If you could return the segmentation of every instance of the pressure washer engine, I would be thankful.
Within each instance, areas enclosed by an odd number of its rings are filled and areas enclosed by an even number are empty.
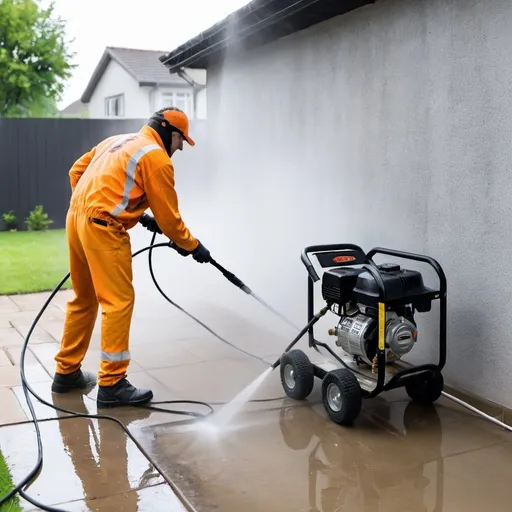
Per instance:
[[[336,344],[348,354],[352,355],[357,363],[373,366],[376,362],[378,339],[378,307],[373,305],[379,294],[378,284],[364,269],[347,269],[339,268],[324,272],[322,282],[322,295],[325,301],[333,304],[331,311],[335,312],[341,319],[335,328],[328,330],[329,334],[337,337]],[[420,311],[429,311],[431,306],[430,301],[419,299],[413,306],[409,305],[397,304],[385,312],[385,357],[386,363],[394,362],[411,351],[417,339],[418,332],[414,316],[414,306]],[[401,269],[399,265],[384,264],[377,266],[388,292],[388,301],[392,297],[400,299],[406,297],[412,293],[422,294],[426,291],[421,273],[413,270]]]
[[[404,386],[411,399],[424,404],[430,404],[436,401],[442,393],[444,384],[441,372],[446,362],[446,278],[438,262],[426,256],[381,248],[372,249],[367,255],[357,244],[337,244],[308,247],[302,252],[302,260],[308,272],[308,326],[302,332],[309,332],[309,347],[324,357],[313,361],[301,350],[291,350],[297,338],[274,365],[280,367],[282,385],[288,396],[303,401],[312,391],[315,377],[322,379],[322,395],[324,406],[330,418],[338,424],[351,425],[360,413],[363,398],[371,398],[384,391]],[[439,364],[412,365],[403,361],[403,357],[411,352],[418,341],[417,314],[431,312],[433,300],[440,300]],[[439,279],[438,290],[426,287],[421,272],[405,268],[396,263],[376,264],[373,260],[376,253],[426,263],[434,269]],[[313,326],[327,311],[337,316],[337,324],[328,330],[328,334],[335,337],[336,350],[315,338]],[[321,282],[322,297],[327,305],[318,313],[314,314],[314,283],[321,280],[310,258],[312,253],[324,270]],[[327,360],[321,351],[321,347],[327,351]]]

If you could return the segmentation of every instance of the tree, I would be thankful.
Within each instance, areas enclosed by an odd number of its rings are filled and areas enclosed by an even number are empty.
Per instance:
[[[68,44],[65,40],[65,29],[62,20],[53,18],[54,6],[52,2],[46,10],[39,5],[39,0],[0,0],[0,117],[25,117],[41,111],[41,105],[55,105],[63,91],[65,82],[71,75],[71,71],[75,66],[70,63],[73,54],[68,53]]]

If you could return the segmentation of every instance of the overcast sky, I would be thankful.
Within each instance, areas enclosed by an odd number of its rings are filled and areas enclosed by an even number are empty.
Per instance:
[[[69,40],[74,39],[70,50],[75,53],[74,62],[77,66],[58,105],[60,109],[78,99],[84,90],[92,73],[106,46],[116,46],[140,49],[158,50],[166,53],[222,19],[235,10],[250,2],[246,0],[148,0],[142,2],[133,2],[133,9],[128,0],[54,0],[55,11],[65,21]],[[42,4],[49,4],[51,0],[43,0]]]

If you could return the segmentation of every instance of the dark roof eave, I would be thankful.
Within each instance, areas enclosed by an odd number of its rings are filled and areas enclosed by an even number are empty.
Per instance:
[[[348,0],[341,2],[334,0],[329,1],[309,0],[254,0],[224,19],[172,51],[160,57],[160,61],[169,69],[170,73],[174,73],[183,67],[207,69],[212,59],[224,53],[230,44],[236,44],[237,47],[245,49],[253,48],[273,41],[334,17],[375,2],[377,0]]]

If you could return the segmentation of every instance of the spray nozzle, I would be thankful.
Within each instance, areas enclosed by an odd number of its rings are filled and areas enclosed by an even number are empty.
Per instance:
[[[231,272],[227,270],[219,264],[212,258],[209,262],[220,271],[221,271],[224,276],[233,284],[239,288],[243,291],[248,294],[252,293],[251,289],[247,286],[236,276]]]
[[[216,268],[233,284],[239,288],[247,294],[252,295],[252,290],[246,285],[236,276],[234,274],[223,267],[212,258],[209,262]],[[180,249],[174,241],[170,240],[168,244],[171,248],[184,255],[188,253],[183,254],[182,250]]]

